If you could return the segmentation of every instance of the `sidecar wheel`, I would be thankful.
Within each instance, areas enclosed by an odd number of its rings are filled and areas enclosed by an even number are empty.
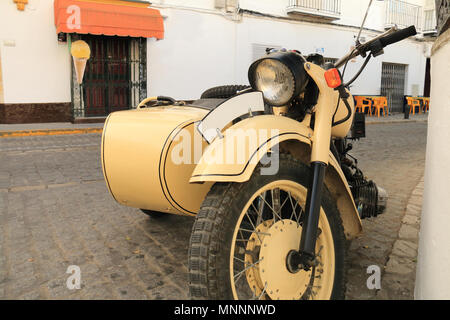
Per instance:
[[[151,218],[153,218],[158,219],[167,215],[166,213],[144,209],[140,209],[140,210]]]
[[[279,170],[276,175],[260,175],[261,166],[257,167],[249,181],[242,183],[216,183],[203,202],[192,229],[189,252],[189,284],[191,297],[197,299],[271,299],[275,300],[334,299],[343,299],[345,295],[345,238],[341,219],[333,199],[326,187],[323,195],[316,249],[316,254],[319,264],[308,271],[301,270],[291,274],[286,267],[287,252],[298,248],[304,215],[309,172],[309,166],[281,153]]]

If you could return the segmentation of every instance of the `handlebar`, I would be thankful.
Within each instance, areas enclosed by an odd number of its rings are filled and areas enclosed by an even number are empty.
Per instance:
[[[411,26],[397,31],[397,27],[393,27],[385,32],[364,43],[359,45],[344,56],[335,63],[335,67],[338,68],[345,64],[349,60],[353,59],[359,55],[363,55],[368,51],[372,50],[374,46],[377,42],[381,44],[381,48],[386,47],[386,46],[402,40],[414,35],[417,34],[416,30],[414,26]]]
[[[386,46],[403,40],[411,36],[413,36],[417,34],[414,24],[412,26],[396,31],[390,34],[379,39],[383,47],[387,47]]]

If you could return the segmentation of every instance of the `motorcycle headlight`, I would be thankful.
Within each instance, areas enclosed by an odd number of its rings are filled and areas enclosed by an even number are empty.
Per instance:
[[[295,52],[274,52],[256,61],[250,66],[248,75],[250,84],[252,88],[263,93],[264,99],[269,105],[280,106],[285,105],[300,94],[305,88],[308,81],[308,76],[303,66],[305,59],[299,54]]]

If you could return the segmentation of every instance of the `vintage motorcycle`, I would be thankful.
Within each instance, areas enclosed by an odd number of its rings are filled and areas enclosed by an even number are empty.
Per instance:
[[[167,213],[195,216],[189,247],[189,279],[190,293],[193,298],[224,299],[343,299],[345,294],[345,258],[347,241],[358,236],[362,232],[361,218],[375,217],[385,210],[387,198],[386,192],[364,176],[348,152],[352,148],[351,141],[365,136],[364,115],[354,113],[354,103],[348,87],[359,75],[372,57],[382,54],[384,47],[416,34],[415,27],[399,30],[395,27],[364,43],[357,43],[354,49],[334,64],[324,63],[322,55],[314,54],[306,56],[297,51],[273,50],[250,66],[248,73],[250,86],[223,86],[210,89],[195,101],[177,101],[168,97],[145,98],[136,109],[111,113],[105,122],[101,150],[104,176],[111,195],[121,204],[139,208],[152,217]],[[339,68],[358,55],[367,57],[361,68],[349,82],[343,83]]]

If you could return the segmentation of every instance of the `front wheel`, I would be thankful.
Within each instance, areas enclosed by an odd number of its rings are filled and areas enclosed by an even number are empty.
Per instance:
[[[244,183],[216,183],[206,197],[196,218],[191,234],[189,254],[190,297],[198,299],[269,299],[275,300],[324,299],[343,299],[345,292],[345,239],[341,220],[335,204],[326,188],[323,195],[316,246],[316,255],[319,263],[309,271],[290,272],[286,266],[288,253],[292,250],[298,250],[302,230],[309,172],[309,167],[283,153],[280,157],[280,166],[277,175],[260,175],[261,166],[256,168],[250,180]]]

